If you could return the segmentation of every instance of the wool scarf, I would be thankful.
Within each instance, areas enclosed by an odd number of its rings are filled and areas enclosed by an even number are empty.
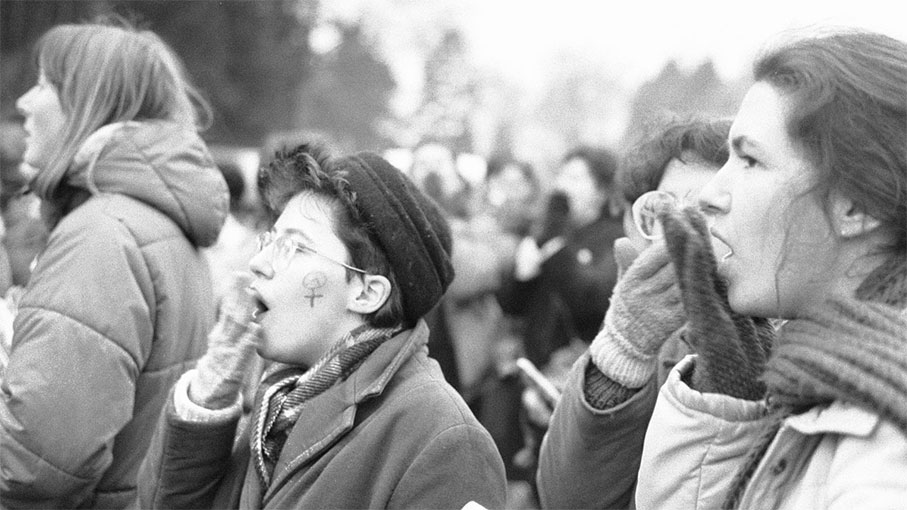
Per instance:
[[[736,508],[751,477],[775,436],[785,418],[813,407],[839,401],[870,409],[896,425],[907,434],[907,308],[907,260],[891,262],[872,275],[858,291],[856,299],[830,299],[824,308],[808,317],[789,321],[781,328],[762,378],[768,387],[767,402],[770,419],[734,480],[724,507],[730,509]]]
[[[395,334],[399,329],[362,326],[345,335],[309,369],[283,364],[275,364],[266,371],[262,383],[253,417],[254,428],[251,437],[252,458],[262,484],[266,489],[270,484],[274,468],[288,436],[299,417],[307,401],[327,390],[337,383],[348,378],[376,348]]]

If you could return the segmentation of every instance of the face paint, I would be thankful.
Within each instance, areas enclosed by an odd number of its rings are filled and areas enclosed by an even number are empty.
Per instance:
[[[315,292],[324,287],[327,281],[327,279],[324,273],[315,271],[306,275],[303,280],[303,286],[309,290],[309,294],[305,295],[309,300],[310,307],[314,308],[316,298],[323,298],[324,294],[318,294]]]
[[[349,253],[335,232],[335,203],[325,197],[305,191],[291,199],[274,225],[272,239],[285,238],[307,249],[294,249],[289,257],[276,257],[284,262],[278,271],[273,265],[274,253],[278,243],[265,243],[262,250],[250,260],[250,268],[256,277],[251,286],[261,304],[257,318],[263,329],[264,337],[258,352],[266,359],[290,364],[310,366],[338,339],[362,323],[362,316],[350,308],[353,298],[361,292],[361,278],[348,278],[348,268],[342,265],[351,262]]]

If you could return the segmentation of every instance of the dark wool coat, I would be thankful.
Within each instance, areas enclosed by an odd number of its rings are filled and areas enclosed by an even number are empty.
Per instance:
[[[41,253],[19,308],[9,363],[0,387],[0,508],[122,508],[134,499],[137,471],[171,386],[205,350],[207,333],[214,321],[209,270],[197,247],[213,244],[223,223],[227,205],[226,185],[198,134],[169,123],[131,123],[112,134],[94,166],[92,180],[100,193],[91,195],[82,189],[73,194],[81,198],[63,205],[66,213],[52,230],[45,251]],[[72,181],[87,181],[87,166],[66,176]]]
[[[621,218],[602,217],[590,224],[579,228],[566,236],[565,246],[542,264],[540,274],[532,280],[522,282],[511,279],[505,282],[498,296],[502,307],[506,313],[525,318],[524,342],[528,359],[541,368],[545,365],[554,351],[569,344],[574,337],[589,344],[600,328],[618,275],[613,255],[613,241],[624,235]]]
[[[265,491],[250,460],[249,434],[246,426],[234,443],[238,418],[223,424],[193,423],[179,419],[171,403],[162,419],[140,476],[139,508],[272,508],[276,509],[355,508],[461,508],[472,499],[491,509],[505,506],[505,479],[503,463],[488,432],[482,428],[455,390],[444,380],[436,361],[427,357],[428,328],[422,320],[415,329],[402,332],[378,347],[349,378],[309,401],[289,436],[276,465],[271,486]]]

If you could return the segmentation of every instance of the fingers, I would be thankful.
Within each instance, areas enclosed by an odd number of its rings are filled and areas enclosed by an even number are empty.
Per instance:
[[[255,299],[249,287],[252,281],[253,277],[249,272],[235,272],[230,275],[230,283],[221,303],[220,314],[222,318],[229,318],[236,322],[243,323],[248,322],[251,318],[257,306]]]
[[[692,206],[684,207],[681,212],[702,240],[706,241],[705,244],[710,246],[711,233],[710,232],[705,218],[701,211],[696,207]]]
[[[243,290],[249,287],[253,279],[253,275],[247,271],[234,271],[229,275],[230,281],[229,289],[232,291]]]
[[[542,256],[539,248],[534,239],[526,236],[518,245],[515,255],[515,261],[514,276],[519,281],[527,281],[532,279],[539,275],[542,261]]]
[[[716,278],[715,262],[711,250],[710,241],[702,236],[702,231],[692,223],[685,213],[672,213],[661,216],[665,230],[667,247],[676,269],[682,296],[688,314],[705,318],[709,315],[726,313],[724,303],[715,286]]]
[[[626,271],[639,254],[639,252],[629,238],[625,237],[622,237],[615,240],[613,247],[615,262],[617,263],[619,272],[622,273]]]
[[[657,242],[644,250],[631,261],[626,272],[627,277],[639,280],[648,280],[664,269],[668,268],[671,261],[671,257],[666,248],[664,243]],[[621,250],[626,249],[622,242]],[[615,242],[615,247],[617,250],[617,242]],[[629,254],[628,250],[625,255]]]

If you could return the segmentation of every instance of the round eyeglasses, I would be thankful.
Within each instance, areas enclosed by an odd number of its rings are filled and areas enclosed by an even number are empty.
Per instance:
[[[305,252],[317,255],[350,270],[364,275],[369,273],[363,270],[347,264],[319,252],[313,248],[293,239],[287,234],[278,234],[272,230],[260,233],[257,237],[258,253],[271,245],[270,259],[269,261],[272,268],[275,272],[280,272],[287,268],[294,255],[298,252]]]
[[[650,241],[654,241],[663,237],[662,227],[658,219],[660,214],[692,205],[697,205],[696,201],[688,195],[682,198],[668,192],[657,190],[644,193],[634,202],[631,209],[632,218],[635,226],[642,237]]]

